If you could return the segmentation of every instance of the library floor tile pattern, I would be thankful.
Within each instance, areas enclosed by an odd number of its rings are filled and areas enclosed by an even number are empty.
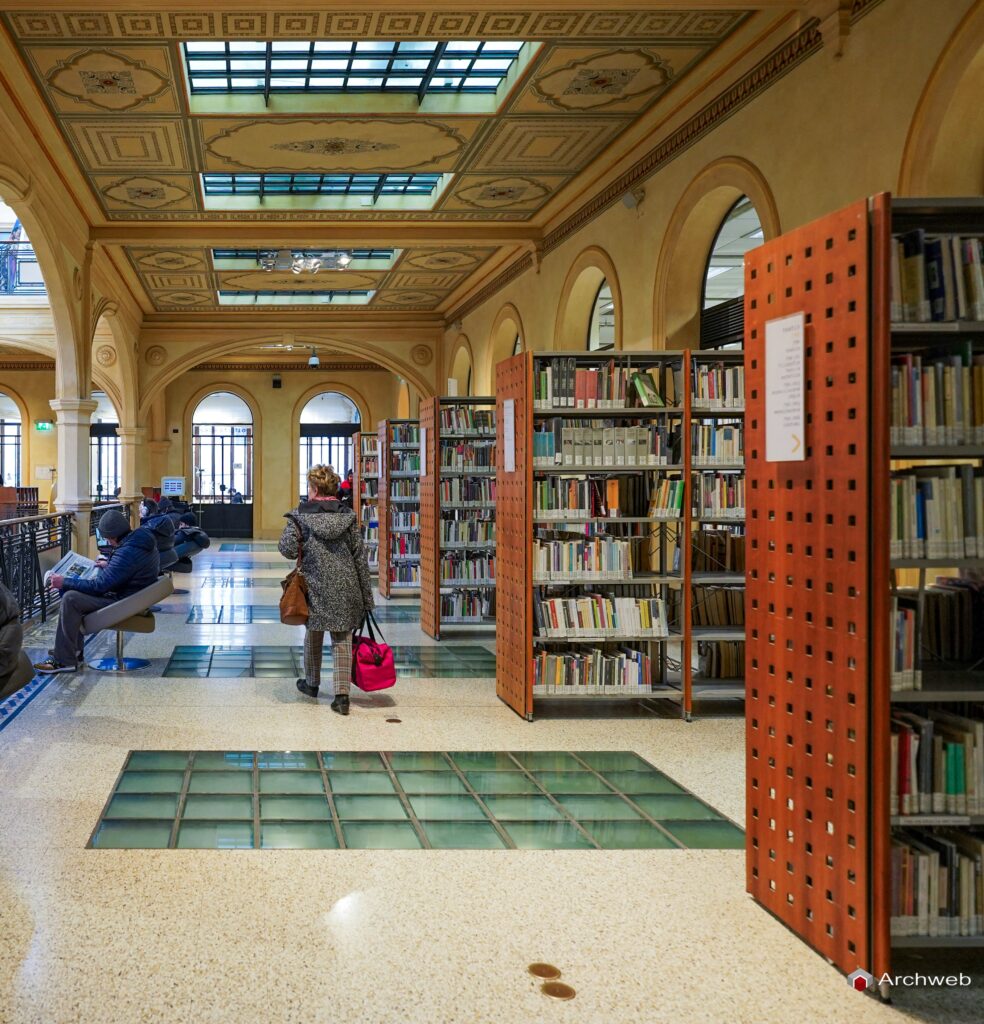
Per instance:
[[[632,752],[484,751],[258,751],[132,751],[91,839],[92,848],[267,849],[743,849],[744,833],[718,812]]]
[[[187,619],[187,623],[228,624],[279,623],[279,605],[208,605],[196,604],[191,606]],[[419,602],[415,603],[406,602],[400,605],[385,605],[376,608],[373,614],[377,622],[419,622],[420,611]]]

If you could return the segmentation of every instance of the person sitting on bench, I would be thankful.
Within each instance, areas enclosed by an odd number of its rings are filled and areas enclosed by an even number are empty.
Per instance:
[[[170,514],[170,504],[165,498],[159,503],[149,498],[144,498],[140,507],[140,525],[153,533],[159,554],[161,569],[167,571],[177,561],[178,557],[175,551],[175,526]]]
[[[210,546],[210,538],[198,525],[197,518],[192,510],[180,514],[175,535],[175,550],[179,558],[191,558]]]
[[[82,660],[82,620],[89,613],[135,593],[155,583],[160,574],[160,559],[154,533],[145,527],[131,528],[127,519],[120,511],[110,510],[103,514],[99,522],[99,531],[113,550],[104,567],[91,579],[70,579],[57,575],[51,575],[49,585],[62,592],[55,646],[50,658],[34,666],[39,673],[50,674],[78,671]]]
[[[24,685],[34,675],[30,670],[30,663],[22,651],[23,631],[21,620],[21,610],[14,596],[7,588],[0,584],[0,698]]]

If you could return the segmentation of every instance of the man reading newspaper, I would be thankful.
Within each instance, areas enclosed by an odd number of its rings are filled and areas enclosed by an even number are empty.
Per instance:
[[[89,613],[135,593],[153,584],[159,576],[159,558],[156,539],[151,531],[142,527],[132,530],[126,516],[115,510],[104,512],[99,522],[99,531],[112,550],[98,572],[90,578],[79,577],[71,578],[56,574],[50,576],[48,585],[62,592],[56,641],[48,659],[34,666],[39,673],[51,674],[77,671],[82,661],[82,620]]]

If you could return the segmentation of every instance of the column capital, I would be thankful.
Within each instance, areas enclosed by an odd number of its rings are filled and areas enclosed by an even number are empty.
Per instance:
[[[49,401],[49,406],[56,412],[58,421],[73,423],[82,422],[83,416],[87,423],[92,414],[98,407],[97,400],[89,398],[56,398]]]
[[[117,427],[117,435],[124,444],[138,444],[143,443],[146,438],[147,429],[143,427]]]

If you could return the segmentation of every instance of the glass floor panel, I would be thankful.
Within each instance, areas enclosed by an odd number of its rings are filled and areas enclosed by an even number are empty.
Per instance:
[[[201,849],[743,849],[745,833],[729,819],[634,753],[558,751],[140,751],[131,751],[88,843],[92,849],[182,848]]]
[[[273,552],[278,551],[278,544],[270,542],[266,543],[260,542],[224,542],[219,545],[218,552],[250,552],[254,551]]]
[[[220,605],[192,604],[186,619],[187,623],[210,624],[235,624],[280,623],[279,605]],[[419,623],[420,613],[419,603],[399,606],[385,606],[374,611],[374,616],[378,622],[406,623]],[[330,643],[330,638],[326,636],[326,642]]]
[[[215,589],[219,588],[226,589],[273,589],[280,590],[280,580],[272,578],[255,578],[248,576],[224,575],[207,575],[192,579],[191,583],[202,589]],[[229,571],[233,571],[233,567],[226,567]]]
[[[163,677],[251,677],[304,676],[303,647],[297,646],[177,645],[174,649],[163,673]],[[473,645],[447,645],[437,648],[399,645],[392,648],[399,678],[493,678],[495,674],[495,655],[484,647]],[[542,767],[590,771],[587,765],[575,763],[568,755],[546,755]],[[332,657],[330,643],[323,650],[322,666],[326,674],[330,672]],[[409,764],[400,764],[401,769],[416,767]]]

